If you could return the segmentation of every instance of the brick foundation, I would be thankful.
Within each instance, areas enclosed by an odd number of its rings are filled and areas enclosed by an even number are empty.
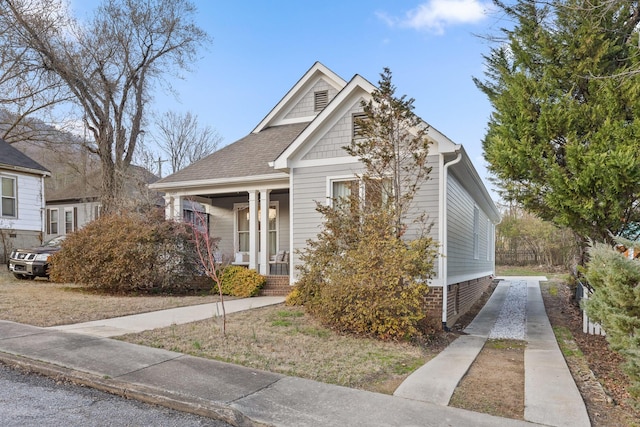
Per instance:
[[[491,276],[484,277],[475,279],[454,284],[448,285],[447,294],[447,324],[450,328],[459,317],[466,313],[479,298],[483,292],[487,290],[491,283]],[[431,316],[437,317],[438,319],[442,319],[442,311],[443,287],[431,287],[427,298],[428,310]]]

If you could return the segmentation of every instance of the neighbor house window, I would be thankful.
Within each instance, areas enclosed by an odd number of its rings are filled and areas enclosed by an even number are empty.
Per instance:
[[[77,218],[77,208],[69,208],[65,209],[64,213],[65,217],[65,234],[71,233],[76,230]]]
[[[17,208],[16,185],[16,179],[12,177],[7,177],[3,176],[1,179],[1,195],[0,216],[5,217],[17,217]]]
[[[327,106],[328,102],[328,92],[329,91],[326,90],[322,91],[318,91],[314,93],[314,111],[321,111]]]
[[[58,209],[47,209],[47,228],[48,226],[47,233],[50,234],[58,234],[58,216],[59,212]]]

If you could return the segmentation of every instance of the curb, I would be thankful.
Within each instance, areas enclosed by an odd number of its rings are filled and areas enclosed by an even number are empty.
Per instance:
[[[53,379],[57,381],[65,381],[76,385],[89,387],[128,399],[133,399],[146,403],[165,407],[171,409],[223,421],[237,427],[271,427],[271,425],[254,421],[239,411],[227,405],[196,398],[184,396],[165,390],[138,384],[126,382],[111,378],[103,378],[92,374],[74,370],[56,365],[6,353],[0,351],[0,362],[10,367],[22,370],[31,373],[36,373]]]

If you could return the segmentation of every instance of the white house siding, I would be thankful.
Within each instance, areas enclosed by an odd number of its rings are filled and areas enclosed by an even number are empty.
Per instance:
[[[342,147],[348,145],[352,138],[353,127],[352,126],[352,114],[363,110],[360,105],[361,97],[354,102],[342,116],[323,136],[321,140],[317,142],[309,152],[304,155],[303,160],[312,160],[334,158],[348,156]]]
[[[474,256],[474,209],[476,205],[473,199],[454,176],[450,173],[449,177],[447,201],[448,205],[448,222],[447,265],[448,285],[490,275],[493,269],[493,255],[489,252],[493,247],[489,239],[493,238],[493,227],[487,215],[482,209],[478,208],[479,217],[478,226],[478,257]]]
[[[45,241],[55,237],[66,234],[65,223],[65,211],[75,211],[75,222],[73,225],[73,231],[79,230],[92,221],[96,219],[96,210],[100,203],[100,202],[59,203],[48,203],[46,207],[48,212],[55,209],[58,210],[58,233],[51,233],[47,223],[49,222],[48,214],[44,216]]]
[[[338,92],[335,88],[324,80],[320,79],[310,90],[303,95],[298,103],[286,114],[285,119],[292,119],[304,117],[314,117],[318,112],[314,110],[314,93],[319,91],[328,90],[328,100],[333,99]]]
[[[2,232],[4,237],[4,242],[0,246],[0,259],[4,263],[12,249],[37,246],[42,243],[42,207],[43,203],[42,184],[43,178],[39,176],[0,171],[0,175],[16,179],[17,213],[17,217],[0,217],[0,232]],[[5,254],[5,246],[8,253]]]
[[[13,228],[18,230],[33,231],[40,232],[42,229],[42,209],[43,205],[42,182],[42,178],[38,176],[24,175],[17,175],[17,218],[2,218],[13,222]],[[12,174],[4,174],[8,177]]]

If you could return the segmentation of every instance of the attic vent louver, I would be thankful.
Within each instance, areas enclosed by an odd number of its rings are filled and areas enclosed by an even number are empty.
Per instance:
[[[321,111],[327,106],[328,102],[328,92],[329,91],[325,90],[323,91],[319,91],[314,93],[314,111]]]

